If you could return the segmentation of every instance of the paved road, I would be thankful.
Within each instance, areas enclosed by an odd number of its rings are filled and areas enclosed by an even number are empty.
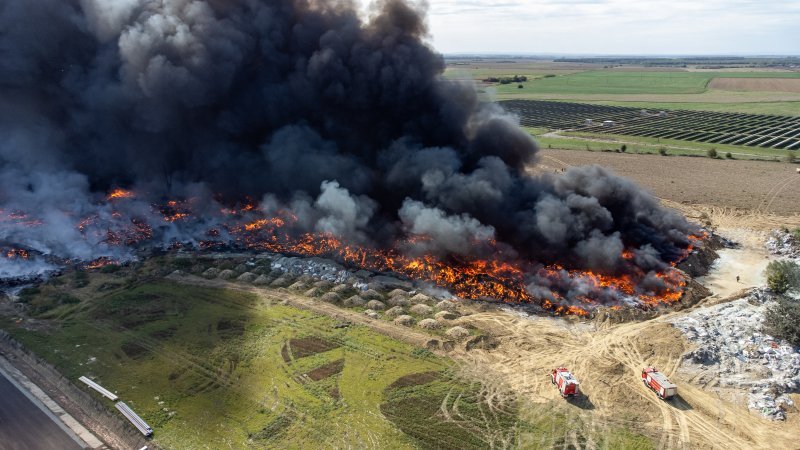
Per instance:
[[[0,373],[0,450],[81,450],[80,446],[46,414]]]

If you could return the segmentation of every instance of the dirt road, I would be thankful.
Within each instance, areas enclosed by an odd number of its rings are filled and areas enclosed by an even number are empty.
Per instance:
[[[716,448],[739,449],[768,448],[800,448],[790,424],[772,423],[752,415],[745,408],[728,403],[678,375],[681,354],[689,348],[679,331],[664,322],[668,316],[646,322],[615,325],[600,322],[571,324],[559,319],[541,318],[522,318],[509,314],[487,313],[468,317],[463,321],[497,335],[502,344],[493,351],[475,350],[459,354],[458,358],[477,369],[472,374],[484,374],[485,383],[501,383],[534,402],[561,401],[555,388],[549,383],[548,372],[551,368],[562,365],[569,367],[579,379],[587,399],[564,405],[593,426],[581,432],[585,441],[597,440],[597,434],[619,425],[643,426],[657,436],[657,447],[665,449],[688,448]],[[679,385],[679,396],[671,401],[662,401],[640,382],[640,371],[645,365],[655,365]]]

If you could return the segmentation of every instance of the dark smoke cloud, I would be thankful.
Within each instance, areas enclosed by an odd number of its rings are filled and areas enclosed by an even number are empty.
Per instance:
[[[218,199],[264,198],[264,210],[289,209],[297,215],[302,229],[333,233],[355,242],[383,246],[406,234],[425,234],[422,250],[441,255],[487,251],[484,242],[495,239],[512,254],[536,262],[611,272],[622,270],[621,249],[633,249],[635,265],[646,273],[678,258],[694,228],[681,217],[660,207],[649,193],[599,167],[572,169],[562,176],[528,177],[524,167],[535,161],[537,148],[530,136],[496,105],[480,102],[472,84],[443,79],[444,59],[426,44],[427,30],[421,9],[402,0],[380,0],[365,20],[351,1],[293,0],[4,0],[0,8],[0,209],[35,212],[43,222],[38,228],[0,225],[0,239],[71,258],[89,258],[111,252],[101,237],[86,236],[75,228],[79,218],[94,214],[113,224],[112,211],[99,200],[114,186],[132,187],[150,196],[126,204],[144,214],[161,196],[201,198],[199,213],[207,213],[206,225],[213,225]],[[153,224],[157,239],[196,239],[194,232],[178,224]]]

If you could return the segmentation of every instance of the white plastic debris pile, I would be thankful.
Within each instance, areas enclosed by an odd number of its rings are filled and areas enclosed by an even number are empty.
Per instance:
[[[686,365],[689,370],[705,371],[718,376],[721,386],[744,389],[749,392],[748,407],[767,418],[777,420],[785,420],[785,409],[794,405],[786,394],[800,391],[800,351],[782,340],[776,339],[761,332],[765,309],[773,302],[766,290],[754,290],[749,296],[743,299],[696,310],[685,316],[672,320],[673,325],[699,347],[687,355]]]
[[[285,273],[291,273],[295,275],[308,275],[318,280],[327,280],[338,284],[349,281],[354,282],[354,274],[347,270],[342,266],[330,260],[319,258],[305,258],[280,256],[273,260],[270,266],[273,270]]]
[[[774,231],[767,240],[766,245],[767,249],[771,254],[783,256],[795,259],[800,259],[800,239],[796,238],[794,234],[790,232],[780,231]]]

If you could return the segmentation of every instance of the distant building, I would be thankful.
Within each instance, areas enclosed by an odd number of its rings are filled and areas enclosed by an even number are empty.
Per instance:
[[[593,119],[585,119],[585,123],[583,123],[587,126],[591,126],[595,124],[594,123]]]
[[[603,121],[603,126],[606,127],[611,127],[615,126],[615,122],[611,120],[607,120]]]

